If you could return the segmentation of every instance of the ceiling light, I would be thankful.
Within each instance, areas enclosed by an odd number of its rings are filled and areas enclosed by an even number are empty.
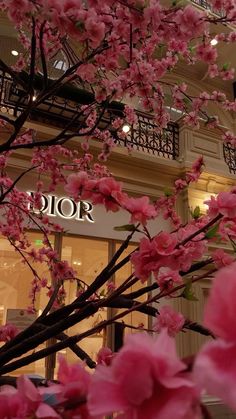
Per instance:
[[[65,71],[69,68],[68,67],[65,61],[63,60],[56,60],[53,65],[53,67],[59,70]]]
[[[212,46],[216,46],[218,44],[218,40],[215,38],[213,38],[210,42],[210,43]]]
[[[18,51],[14,50],[12,50],[11,53],[13,56],[18,56],[19,55]]]
[[[83,263],[79,260],[74,260],[73,263],[74,265],[81,266],[82,264]]]
[[[130,130],[130,126],[128,124],[124,124],[122,128],[122,129],[124,133],[128,133]]]

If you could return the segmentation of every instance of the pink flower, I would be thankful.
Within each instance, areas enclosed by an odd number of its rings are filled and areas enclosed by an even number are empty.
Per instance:
[[[155,275],[157,280],[157,282],[161,290],[171,290],[174,286],[182,283],[183,282],[181,277],[178,272],[179,271],[175,271],[168,269],[169,270],[159,273],[157,274],[159,275]]]
[[[85,63],[87,64],[82,64],[78,69],[76,73],[78,75],[84,80],[90,83],[94,82],[95,80],[96,68],[93,64],[89,63]]]
[[[187,182],[186,181],[181,179],[177,179],[175,182],[175,186],[176,192],[177,193],[182,190],[187,186]]]
[[[127,419],[133,418],[140,419],[169,419],[173,417],[180,419],[194,417],[195,406],[198,396],[193,384],[188,375],[183,373],[185,366],[177,357],[175,347],[174,340],[168,336],[167,332],[163,330],[157,339],[153,339],[148,335],[143,333],[128,336],[125,345],[117,355],[110,366],[98,366],[92,379],[88,401],[89,410],[92,415],[106,415],[116,412],[123,413],[122,418]]]
[[[217,201],[215,197],[211,195],[210,200],[204,201],[204,204],[208,206],[208,213],[210,217],[214,217],[218,215],[219,211]]]
[[[215,276],[205,310],[204,317],[204,324],[217,336],[228,341],[236,343],[236,325],[235,306],[236,284],[236,278],[235,274],[236,266],[236,262],[234,262],[219,271]]]
[[[182,11],[180,8],[177,14],[176,13],[175,22],[179,25],[178,29],[180,33],[178,37],[182,37],[185,40],[189,38],[191,39],[194,35],[195,36],[203,32],[206,25],[203,19],[202,20],[203,14],[190,5],[185,6]]]
[[[157,315],[153,325],[153,330],[159,332],[163,329],[166,328],[168,332],[169,336],[173,337],[182,329],[185,322],[185,320],[182,314],[177,312],[170,306],[164,306],[159,309],[159,314]]]
[[[61,384],[66,385],[64,386],[69,385],[74,382],[78,382],[78,390],[83,395],[88,391],[88,387],[90,382],[90,377],[89,373],[85,370],[83,365],[84,364],[80,363],[69,365],[66,360],[63,356],[59,356],[58,359],[59,364],[58,375],[58,379]]]
[[[147,222],[147,220],[154,218],[157,214],[157,212],[154,207],[154,206],[149,203],[149,199],[146,195],[142,197],[138,198],[128,198],[125,202],[125,207],[131,214],[131,218],[130,222],[132,223],[139,222],[143,224],[144,226]]]
[[[6,342],[9,341],[15,337],[19,332],[18,328],[14,325],[9,323],[2,326],[0,328],[0,341]]]
[[[59,398],[64,401],[66,400],[72,407],[74,415],[69,417],[78,417],[82,419],[89,419],[90,416],[87,410],[87,406],[86,401],[89,389],[90,383],[90,374],[85,370],[84,365],[80,363],[69,365],[63,356],[58,357],[59,362],[58,377],[60,384],[60,389]],[[73,410],[73,405],[75,407]]]
[[[210,200],[204,202],[208,205],[209,209],[209,215],[213,217],[214,217],[219,213],[229,218],[235,218],[236,216],[236,193],[228,192],[220,192],[215,199],[213,196]]]
[[[236,146],[236,137],[232,132],[228,131],[226,132],[222,135],[222,138],[225,143],[229,143],[234,146]]]
[[[184,122],[188,125],[194,128],[199,128],[199,119],[198,114],[194,111],[190,112],[184,117]]]
[[[55,262],[52,267],[52,274],[55,279],[59,280],[72,279],[76,277],[76,273],[69,265],[67,261],[57,261],[59,262]]]
[[[235,259],[230,255],[223,251],[223,249],[218,249],[213,252],[212,257],[217,268],[221,268],[225,266],[230,265]]]
[[[90,18],[85,21],[85,27],[87,31],[87,35],[90,41],[93,48],[97,48],[103,39],[105,34],[105,26],[103,22],[97,22],[95,17],[94,19]]]
[[[220,192],[217,197],[217,202],[219,210],[220,213],[230,218],[232,218],[236,217],[236,193],[226,192]]]
[[[216,274],[205,309],[204,318],[204,323],[215,335],[219,337],[216,341],[206,344],[197,356],[195,363],[194,372],[195,379],[199,386],[207,392],[220,398],[236,412],[236,390],[235,386],[236,374],[236,323],[235,308],[236,278],[235,274],[236,266],[235,262],[222,269]]]
[[[175,250],[175,248],[177,244],[177,238],[175,234],[171,234],[166,232],[162,232],[155,236],[155,238],[153,240],[154,245],[158,254],[165,256],[173,254]]]
[[[236,379],[236,366],[235,362],[236,356],[236,344],[219,339],[213,342],[206,344],[197,356],[194,368],[194,378],[200,389],[204,389],[207,393],[215,396],[219,398],[232,409],[236,412],[236,389],[235,385]]]
[[[99,364],[106,365],[110,365],[114,356],[114,355],[110,348],[106,347],[104,347],[100,349],[97,355],[97,363]]]
[[[131,255],[131,262],[134,266],[135,270],[135,274],[142,282],[146,281],[149,277],[152,271],[155,271],[159,269],[161,265],[161,261],[157,254],[157,253],[153,245],[153,242],[146,238],[142,238],[140,242],[139,250],[135,252]]]
[[[97,185],[97,192],[94,193],[92,197],[92,202],[95,204],[103,204],[108,212],[108,210],[115,212],[118,211],[123,203],[127,196],[126,194],[122,192],[122,184],[111,177],[104,177],[99,179]]]
[[[217,57],[218,56],[217,51],[212,45],[208,44],[204,45],[205,44],[201,44],[197,47],[196,51],[198,58],[210,64],[214,63]]]
[[[24,417],[30,417],[33,413],[38,418],[51,419],[60,417],[53,408],[48,405],[44,403],[41,395],[38,390],[29,379],[28,377],[23,375],[17,379],[17,387],[19,396],[21,400],[26,406],[27,410],[27,415]]]
[[[67,179],[67,183],[65,187],[65,190],[69,195],[77,197],[80,195],[81,191],[81,190],[86,184],[88,180],[88,176],[86,172],[82,171],[81,172],[77,174],[73,174],[69,175]]]

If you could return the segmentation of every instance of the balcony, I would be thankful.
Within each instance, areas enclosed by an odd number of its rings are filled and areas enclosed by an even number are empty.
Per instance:
[[[192,0],[190,1],[198,6],[202,7],[202,8],[211,12],[215,14],[216,15],[220,16],[224,16],[224,13],[218,10],[214,10],[211,4],[206,0]]]
[[[122,146],[127,146],[132,150],[140,151],[167,159],[175,160],[179,154],[179,132],[178,125],[172,122],[160,133],[151,115],[143,113],[137,111],[137,124],[131,127],[124,140],[115,135],[117,145]],[[70,123],[69,131],[76,132],[78,129],[78,124],[81,122],[76,117],[81,110],[81,106],[92,102],[94,98],[92,93],[80,89],[76,86],[67,84],[60,88],[55,96],[51,96],[33,110],[30,115],[31,120],[39,122],[59,128],[64,128]],[[10,75],[0,70],[0,112],[17,117],[24,110],[28,102],[28,94],[21,85],[14,82]],[[111,124],[115,117],[122,117],[123,113],[124,105],[117,102],[111,102],[100,122],[99,128],[107,128],[112,130]],[[38,75],[35,80],[35,92],[40,91],[42,87],[42,78]],[[21,76],[27,85],[27,73]]]
[[[229,143],[227,144],[223,144],[223,149],[224,159],[227,165],[228,165],[229,171],[232,174],[236,174],[236,148],[234,147]]]

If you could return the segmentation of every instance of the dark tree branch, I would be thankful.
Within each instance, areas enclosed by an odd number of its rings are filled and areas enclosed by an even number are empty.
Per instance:
[[[44,88],[46,91],[48,84],[48,78],[47,65],[45,57],[44,47],[43,42],[44,34],[44,30],[46,22],[47,21],[44,21],[41,26],[40,31],[39,41],[40,47],[40,51],[42,67],[43,71]]]
[[[33,166],[29,168],[21,173],[15,180],[12,184],[0,197],[0,204],[4,202],[3,201],[7,195],[11,192],[16,185],[21,179],[24,175],[37,168],[37,166]]]

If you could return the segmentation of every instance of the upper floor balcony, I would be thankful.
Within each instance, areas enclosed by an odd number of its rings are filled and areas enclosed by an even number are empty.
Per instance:
[[[152,156],[156,156],[163,159],[176,160],[181,159],[182,155],[183,142],[180,137],[178,122],[172,122],[168,123],[167,128],[160,132],[152,116],[146,113],[137,111],[137,123],[132,126],[127,126],[127,131],[125,136],[121,138],[116,136],[116,142],[118,146],[126,146],[131,150],[143,152]],[[30,113],[30,121],[62,129],[68,125],[71,132],[76,132],[79,120],[75,117],[80,114],[81,106],[90,103],[92,99],[92,93],[80,89],[76,86],[69,84],[61,87],[57,93],[42,102]],[[9,115],[12,118],[19,116],[28,104],[28,94],[21,85],[16,83],[9,74],[1,70],[0,73],[0,113]],[[112,122],[116,116],[123,117],[123,105],[116,102],[112,102],[107,109],[100,121],[100,127],[112,130]],[[228,144],[224,146],[220,145],[221,150],[220,154],[228,166],[230,173],[236,174],[236,149]],[[39,92],[41,87],[42,79],[37,76],[35,84],[35,93]],[[184,144],[184,148],[188,148],[188,144]],[[27,75],[25,74],[25,80],[27,83]]]
[[[222,16],[223,16],[223,12],[220,11],[213,8],[211,3],[209,1],[205,0],[192,0],[190,1],[198,6],[202,7],[202,8],[211,12],[217,15]]]
[[[151,115],[137,111],[137,124],[130,126],[127,125],[127,131],[125,137],[120,138],[114,134],[118,146],[125,146],[132,150],[141,151],[156,156],[173,160],[177,159],[179,155],[179,133],[178,124],[171,121],[163,132],[158,132],[158,127]],[[69,125],[69,130],[76,133],[80,121],[76,117],[81,112],[81,106],[91,103],[93,99],[92,93],[80,89],[76,86],[69,84],[61,87],[57,93],[40,103],[30,114],[30,120],[56,127],[62,129]],[[28,95],[21,85],[14,82],[10,75],[4,71],[0,71],[0,112],[16,118],[26,108],[28,101]],[[123,117],[123,105],[117,102],[112,102],[106,110],[99,123],[99,128],[107,128],[112,131],[112,121],[118,116]],[[42,79],[37,76],[35,84],[35,92],[40,91]],[[27,75],[25,74],[25,81],[27,81]]]

